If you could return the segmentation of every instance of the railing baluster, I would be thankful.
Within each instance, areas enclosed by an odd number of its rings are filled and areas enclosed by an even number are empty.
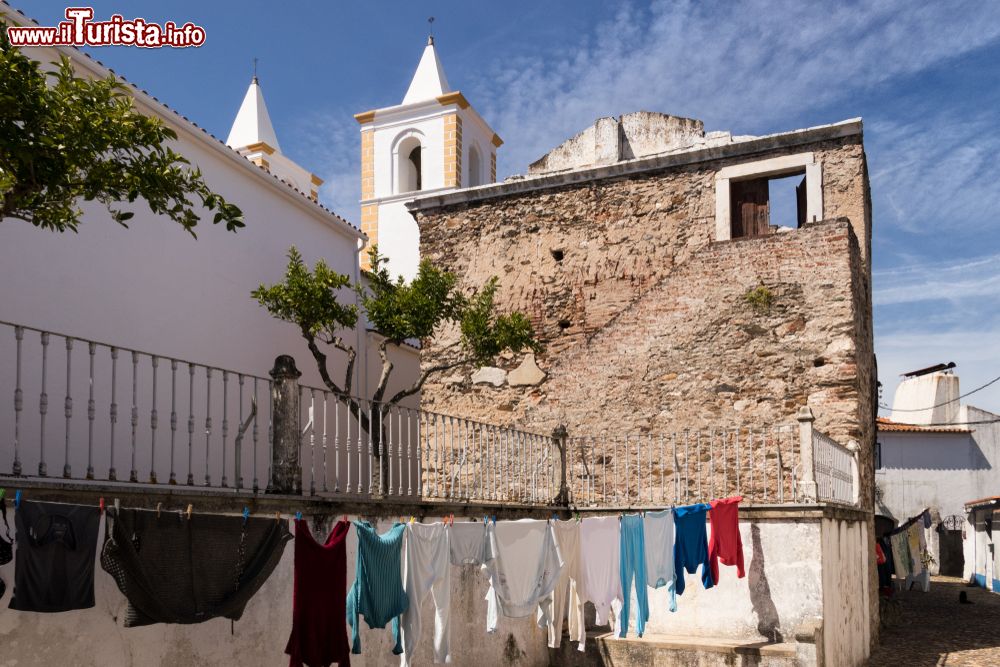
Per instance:
[[[206,408],[205,431],[205,486],[211,486],[210,462],[209,458],[210,452],[210,441],[212,425],[211,410],[211,388],[212,368],[206,366]]]
[[[14,440],[13,444],[14,452],[12,471],[13,476],[20,476],[22,471],[20,459],[20,423],[21,413],[23,409],[23,391],[21,385],[22,353],[22,345],[24,328],[20,326],[15,326],[16,354],[16,377],[14,397]]]
[[[397,455],[399,468],[398,483],[398,495],[404,495],[404,461],[408,461],[408,451],[412,443],[409,430],[409,418],[406,419],[407,428],[404,435],[403,426],[403,409],[408,412],[409,408],[397,407]],[[409,480],[409,471],[407,467],[406,474],[406,479]],[[411,492],[406,495],[412,495]]]
[[[194,386],[195,366],[190,362],[188,363],[189,379],[189,416],[187,424],[188,436],[188,471],[186,483],[189,485],[194,485],[193,466],[193,436],[195,428],[195,419],[193,410],[194,402]]]
[[[136,463],[137,439],[138,415],[138,393],[137,389],[138,383],[138,353],[132,350],[132,406],[130,415],[131,431],[131,465],[129,479],[130,482],[138,482]]]
[[[334,493],[340,493],[340,478],[341,474],[340,461],[340,398],[338,394],[334,394],[334,456],[335,460],[334,489]]]
[[[151,357],[152,371],[152,404],[150,415],[151,443],[151,453],[149,481],[153,484],[157,484],[156,467],[156,435],[158,423],[157,400],[157,387],[158,357],[154,355]]]
[[[90,480],[94,479],[93,456],[93,437],[94,423],[96,416],[96,406],[94,396],[94,368],[96,349],[96,344],[92,342],[88,343],[89,365],[88,412],[88,447],[86,479]]]
[[[67,479],[72,477],[70,461],[70,438],[72,411],[73,404],[71,394],[71,373],[73,340],[70,336],[65,338],[66,352],[66,392],[64,404],[65,424],[65,444],[63,477]]]
[[[316,489],[315,480],[316,474],[316,468],[315,463],[316,459],[315,442],[316,423],[315,400],[315,389],[310,387],[309,422],[310,474],[309,495],[316,495]]]
[[[47,356],[49,341],[49,332],[41,332],[42,358],[42,365],[41,388],[39,403],[40,423],[40,459],[38,469],[39,476],[43,477],[47,476],[47,468],[45,460],[45,425],[48,406],[48,397],[46,392]]]
[[[257,461],[257,452],[259,429],[258,422],[259,409],[254,415],[252,431],[252,447],[253,451],[252,478],[252,488],[254,493],[258,492]],[[258,395],[258,378],[254,376],[253,385],[253,396],[255,404],[259,406]]]
[[[324,493],[328,492],[328,466],[327,449],[328,445],[327,422],[327,403],[330,392],[322,390],[323,410],[323,427],[321,443],[322,449],[322,490]]]
[[[222,372],[223,398],[223,413],[221,433],[222,455],[221,480],[220,481],[222,487],[228,487],[227,468],[227,448],[228,426],[228,372],[224,370]]]
[[[373,488],[374,480],[373,475],[376,462],[374,455],[374,447],[373,432],[378,428],[379,438],[379,447],[381,452],[382,442],[384,439],[382,433],[380,416],[376,423],[374,411],[376,410],[373,401],[367,401],[368,405],[368,421],[369,425],[368,434],[368,443],[367,456],[369,465],[368,494],[376,493]],[[380,487],[380,491],[383,477],[380,469],[379,473]]]
[[[176,433],[177,429],[178,419],[176,407],[176,377],[178,365],[177,360],[171,359],[171,406],[170,427],[171,431],[170,440],[170,460],[168,485],[176,485],[175,458]]]
[[[242,454],[240,450],[242,446],[242,437],[244,434],[244,409],[243,405],[244,383],[244,374],[238,374],[238,416],[237,437],[238,443],[234,441],[234,482],[237,489],[242,489],[243,485],[242,464]]]
[[[109,437],[110,445],[110,461],[108,477],[109,481],[116,481],[115,452],[115,440],[118,411],[118,407],[116,399],[116,385],[118,350],[116,347],[110,347],[110,353],[112,361],[111,386],[111,399],[109,412],[111,425]]]

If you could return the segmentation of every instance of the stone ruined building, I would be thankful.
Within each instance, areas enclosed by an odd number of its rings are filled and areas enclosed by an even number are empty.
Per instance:
[[[539,356],[507,357],[498,368],[464,368],[426,383],[421,399],[424,409],[542,432],[564,424],[571,437],[792,424],[803,405],[813,410],[816,428],[843,444],[859,443],[857,507],[786,505],[750,505],[741,512],[746,550],[759,575],[751,575],[747,597],[686,599],[699,613],[674,616],[649,630],[697,636],[719,631],[702,626],[700,618],[728,619],[731,634],[772,639],[793,632],[799,664],[863,664],[878,633],[878,600],[872,554],[874,416],[877,397],[871,298],[871,202],[861,119],[760,137],[705,132],[701,121],[642,112],[600,120],[529,166],[528,173],[500,183],[419,197],[406,204],[420,227],[420,255],[453,272],[470,288],[498,275],[500,307],[526,311],[546,349]],[[422,351],[422,364],[442,363],[459,334],[452,328]],[[797,571],[798,586],[779,593],[772,573]],[[666,459],[660,461],[661,480],[672,472]],[[626,489],[629,505],[646,494]],[[785,205],[775,196],[785,185]]]
[[[872,461],[875,384],[871,305],[871,205],[860,119],[757,138],[705,131],[701,121],[639,111],[617,119],[602,118],[531,165],[527,174],[496,184],[417,199],[408,205],[420,227],[421,255],[455,272],[466,285],[479,285],[499,275],[501,307],[526,311],[547,350],[536,358],[508,358],[499,369],[467,369],[427,382],[422,399],[426,409],[544,430],[563,423],[572,435],[649,432],[792,422],[799,406],[808,405],[816,416],[816,427],[844,443],[853,438],[862,446],[861,461]],[[769,182],[793,176],[795,207],[782,219],[770,219]],[[453,330],[423,352],[423,363],[439,363],[458,333]],[[871,465],[862,464],[861,498],[870,505]]]

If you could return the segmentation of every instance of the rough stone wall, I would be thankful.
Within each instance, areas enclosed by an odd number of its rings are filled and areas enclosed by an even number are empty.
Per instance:
[[[565,422],[571,435],[790,422],[798,406],[808,403],[817,415],[817,427],[838,439],[868,440],[870,363],[869,217],[863,148],[857,136],[662,171],[564,186],[419,212],[422,255],[458,274],[465,285],[482,285],[491,275],[499,275],[501,306],[527,312],[547,349],[536,361],[548,378],[533,388],[473,383],[469,368],[425,384],[423,400],[427,409],[540,430]],[[715,171],[731,164],[809,150],[823,163],[824,216],[843,218],[759,239],[714,243]],[[424,350],[424,363],[437,363],[458,333],[451,329]],[[747,291],[763,284],[774,296],[770,308],[755,309],[744,300]],[[500,365],[509,372],[522,362],[512,357]]]

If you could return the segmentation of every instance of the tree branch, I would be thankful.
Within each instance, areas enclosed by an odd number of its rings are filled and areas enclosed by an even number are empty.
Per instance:
[[[302,327],[301,332],[307,343],[307,345],[315,360],[322,380],[329,389],[337,394],[346,395],[345,390],[338,386],[331,378],[327,367],[327,357],[319,348],[316,344],[314,335],[306,328]]]
[[[411,387],[397,392],[388,402],[389,405],[393,405],[399,402],[399,401],[420,391],[422,387],[430,375],[447,370],[469,363],[473,359],[467,358],[463,358],[456,361],[442,364],[429,368],[423,372],[419,380]]]
[[[354,348],[345,344],[342,337],[337,336],[332,338],[329,342],[332,346],[344,352],[347,356],[347,363],[345,372],[344,389],[344,394],[349,394],[351,389],[354,367],[357,353]]]
[[[379,344],[377,349],[382,362],[382,367],[379,381],[372,399],[375,403],[381,403],[388,385],[388,381],[394,366],[393,365],[387,354],[387,345],[391,342],[396,342],[383,339]],[[391,400],[389,405],[394,404]]]

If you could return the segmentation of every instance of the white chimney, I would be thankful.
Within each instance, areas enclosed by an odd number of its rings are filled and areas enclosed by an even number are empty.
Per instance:
[[[959,377],[949,370],[905,377],[896,388],[893,402],[891,419],[897,422],[917,424],[940,424],[953,423],[959,419],[960,402]]]

